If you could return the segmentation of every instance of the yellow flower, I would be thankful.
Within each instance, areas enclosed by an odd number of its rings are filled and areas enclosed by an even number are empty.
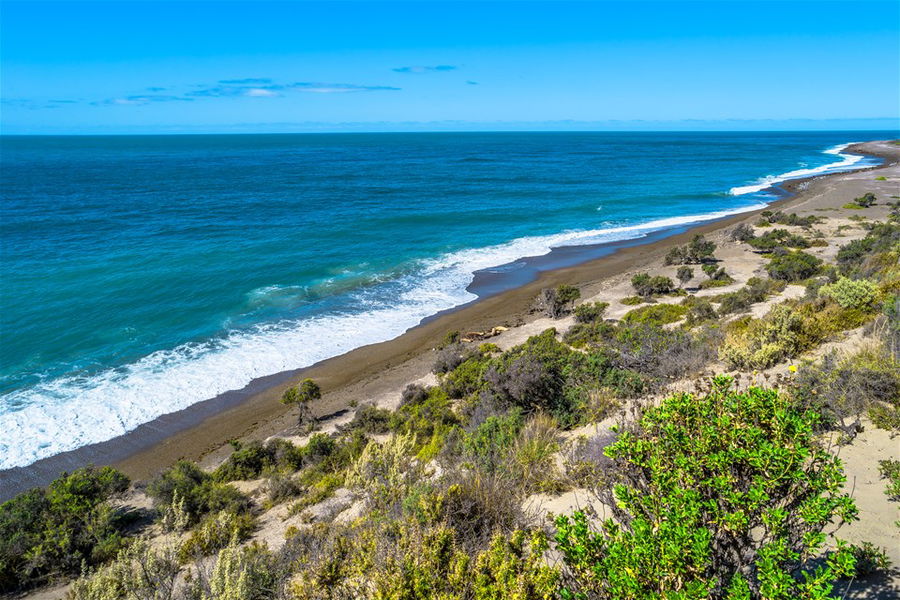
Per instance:
[[[790,365],[789,367],[789,371],[792,373],[796,373],[797,371],[797,366],[795,365]]]

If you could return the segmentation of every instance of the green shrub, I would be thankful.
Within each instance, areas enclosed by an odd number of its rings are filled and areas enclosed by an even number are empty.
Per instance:
[[[183,460],[176,463],[148,485],[146,491],[154,503],[154,506],[163,517],[164,525],[172,529],[186,529],[197,523],[202,517],[211,512],[227,511],[237,513],[245,511],[249,506],[249,500],[231,485],[215,481],[211,475],[203,471],[193,463]]]
[[[501,416],[492,415],[479,424],[476,429],[464,437],[463,444],[465,455],[471,462],[481,470],[488,473],[493,473],[501,469],[506,461],[509,450],[515,442],[524,423],[520,409],[514,408],[505,415]]]
[[[646,302],[648,300],[640,296],[631,296],[629,297],[622,298],[619,302],[624,305],[632,306],[641,304]]]
[[[824,219],[812,215],[804,217],[801,217],[794,213],[787,214],[781,211],[762,211],[760,220],[766,225],[777,224],[792,226],[809,227],[822,221]]]
[[[810,241],[802,236],[791,233],[783,229],[776,229],[768,231],[763,235],[748,241],[749,245],[758,250],[765,251],[771,251],[778,247],[807,248],[811,245]]]
[[[715,309],[707,298],[700,298],[692,296],[685,299],[682,303],[688,310],[686,319],[686,323],[690,328],[700,323],[706,322],[717,318],[717,314]]]
[[[730,275],[723,273],[722,276],[702,281],[699,286],[700,289],[707,289],[727,286],[734,282]]]
[[[719,302],[719,315],[725,315],[746,310],[753,304],[765,301],[771,295],[783,291],[786,286],[785,282],[754,277],[748,280],[746,285],[737,291],[721,295],[716,298]]]
[[[387,433],[390,429],[392,414],[390,410],[381,408],[368,404],[361,407],[356,411],[352,420],[347,424],[339,429],[345,431],[359,430],[365,433],[377,435]]]
[[[870,542],[864,542],[860,545],[853,544],[848,547],[853,556],[855,563],[853,575],[858,578],[864,578],[874,573],[890,571],[892,564],[884,549],[876,547]]]
[[[248,514],[237,515],[229,511],[221,511],[217,513],[208,515],[192,532],[179,549],[179,559],[183,563],[211,554],[227,546],[233,541],[239,542],[243,541],[249,537],[255,526],[254,518]]]
[[[731,326],[724,343],[719,350],[720,358],[733,367],[749,369],[765,369],[789,357],[793,357],[812,346],[813,342],[806,331],[803,318],[787,305],[776,305],[763,319],[742,319]]]
[[[694,278],[694,270],[687,266],[680,266],[676,272],[676,276],[679,282],[682,287],[689,281]]]
[[[632,277],[631,282],[633,287],[638,295],[644,297],[668,293],[674,290],[674,284],[670,278],[663,276],[651,276],[646,273],[641,273]]]
[[[596,321],[601,319],[609,304],[605,302],[595,302],[582,304],[576,307],[574,316],[577,323],[587,323]]]
[[[879,460],[879,472],[882,479],[887,479],[888,483],[884,493],[893,501],[900,501],[900,461],[892,459],[886,459],[884,460]]]
[[[580,296],[580,290],[572,285],[562,284],[554,288],[546,288],[542,289],[534,304],[534,309],[542,313],[551,318],[558,318],[566,314],[570,311],[572,305]]]
[[[705,262],[712,258],[716,247],[715,243],[707,240],[700,234],[694,236],[689,244],[679,247],[672,248],[667,254],[664,261],[664,265],[698,264]]]
[[[166,546],[154,551],[145,540],[138,540],[120,551],[115,561],[103,566],[96,571],[73,582],[67,598],[71,600],[116,600],[125,598],[137,600],[166,600],[178,597],[175,592],[179,575],[182,569],[177,557],[177,553],[173,547]]]
[[[866,309],[871,308],[878,297],[878,287],[876,283],[865,279],[853,280],[841,276],[835,283],[829,284],[820,288],[819,294],[824,297],[831,298],[843,308],[851,308]]]
[[[635,425],[620,432],[619,439],[604,451],[612,461],[607,471],[615,483],[601,499],[611,512],[611,517],[592,527],[583,511],[557,519],[557,545],[567,569],[565,598],[792,598],[806,600],[826,598],[836,579],[853,574],[854,556],[843,544],[833,553],[822,555],[827,538],[825,527],[857,519],[857,510],[851,497],[842,490],[844,479],[840,461],[820,445],[814,430],[817,414],[795,410],[789,401],[772,390],[753,388],[741,394],[732,390],[729,378],[718,378],[705,396],[682,394],[670,397],[657,407],[648,407]]]
[[[735,227],[729,234],[729,240],[737,242],[748,242],[756,237],[753,228],[749,225],[742,223]]]
[[[869,192],[860,197],[854,199],[852,203],[854,208],[867,208],[873,206],[876,202],[877,199],[873,193]]]
[[[275,466],[275,447],[264,447],[260,441],[253,441],[245,446],[239,444],[225,462],[214,471],[213,476],[217,481],[227,482],[237,480],[248,480],[258,478],[264,470]]]
[[[688,307],[680,305],[661,303],[638,308],[630,311],[624,315],[623,321],[627,323],[646,323],[660,326],[681,320],[688,313]]]
[[[34,488],[0,504],[0,592],[10,592],[22,587],[39,584],[54,576],[75,574],[85,565],[96,565],[114,557],[124,543],[122,531],[129,521],[124,513],[111,507],[108,501],[124,491],[129,487],[128,477],[110,467],[87,467],[70,473],[64,473],[50,484],[46,490]]]
[[[796,251],[774,256],[765,267],[769,275],[773,279],[791,282],[800,281],[818,274],[821,268],[822,261],[816,257],[800,251]]]

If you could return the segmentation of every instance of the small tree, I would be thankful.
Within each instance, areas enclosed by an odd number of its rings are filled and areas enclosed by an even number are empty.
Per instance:
[[[685,284],[689,281],[694,277],[694,273],[693,269],[687,266],[682,266],[677,269],[676,276],[680,283],[680,286],[683,288]]]
[[[861,197],[854,199],[854,203],[858,206],[865,208],[873,206],[876,202],[876,197],[873,193],[869,192]]]
[[[288,405],[297,405],[299,408],[298,423],[302,425],[311,417],[310,403],[321,398],[321,389],[312,379],[306,378],[297,386],[291,387],[285,391],[281,399],[282,403]]]

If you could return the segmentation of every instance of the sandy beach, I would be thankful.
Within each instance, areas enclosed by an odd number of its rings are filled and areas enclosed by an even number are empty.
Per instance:
[[[352,405],[370,403],[389,406],[405,385],[428,375],[432,361],[432,350],[448,331],[484,331],[500,325],[511,329],[492,340],[506,346],[546,326],[528,311],[540,289],[564,283],[579,286],[585,299],[628,280],[631,274],[660,264],[666,251],[700,233],[717,240],[724,237],[725,230],[741,222],[752,222],[759,210],[700,224],[661,231],[644,238],[589,247],[562,247],[544,256],[532,258],[517,280],[500,282],[479,273],[471,288],[481,299],[432,318],[392,340],[359,348],[310,367],[257,379],[243,390],[233,391],[154,420],[121,437],[48,458],[26,467],[0,472],[0,500],[30,487],[47,483],[63,471],[89,464],[112,464],[137,480],[146,480],[181,457],[212,465],[230,453],[229,439],[262,439],[291,430],[296,416],[278,401],[285,389],[303,377],[311,377],[322,385],[323,397],[313,410],[325,426],[350,418]],[[778,188],[786,197],[771,204],[768,209],[823,210],[839,207],[849,199],[865,192],[873,177],[868,169],[845,174],[836,174],[786,182]],[[900,157],[900,146],[872,142],[851,147],[846,151],[881,157],[885,162],[877,170],[896,164]]]

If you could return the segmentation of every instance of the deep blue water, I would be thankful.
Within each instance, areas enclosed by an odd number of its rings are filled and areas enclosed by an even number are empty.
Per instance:
[[[833,150],[843,143],[896,136],[895,132],[806,132],[802,133],[484,133],[44,137],[2,137],[2,251],[0,303],[0,469],[115,436],[159,416],[248,383],[253,378],[306,365],[365,344],[392,338],[427,316],[474,299],[466,290],[474,271],[545,253],[552,247],[637,237],[661,228],[753,207],[772,198],[759,191],[772,176],[865,166]]]

